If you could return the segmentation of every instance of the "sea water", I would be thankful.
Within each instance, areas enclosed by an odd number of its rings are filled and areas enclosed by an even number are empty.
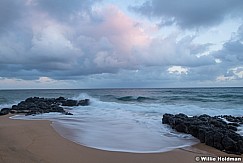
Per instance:
[[[13,116],[14,119],[40,120],[44,119],[51,120],[53,126],[62,136],[79,144],[99,149],[114,151],[132,152],[141,153],[161,152],[170,150],[176,148],[187,146],[197,143],[199,141],[187,134],[178,133],[166,125],[162,124],[162,117],[164,113],[170,113],[172,114],[183,113],[191,116],[203,114],[207,114],[212,116],[217,115],[226,115],[243,116],[243,88],[176,88],[172,89],[104,89],[70,90],[0,90],[0,108],[8,107],[21,101],[34,96],[49,98],[62,96],[68,98],[77,100],[81,99],[90,98],[90,106],[79,106],[65,108],[74,115],[65,115],[58,113],[53,113],[41,114],[33,116]],[[243,133],[240,127],[239,133]]]

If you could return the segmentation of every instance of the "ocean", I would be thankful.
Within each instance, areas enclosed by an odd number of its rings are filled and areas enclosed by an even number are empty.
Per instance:
[[[226,115],[243,116],[243,88],[166,88],[162,89],[74,89],[70,90],[66,89],[51,89],[47,90],[41,89],[37,90],[33,89],[25,90],[0,90],[0,108],[9,107],[29,97],[35,97],[56,98],[60,96],[72,99],[81,99],[90,98],[90,106],[81,106],[65,108],[75,115],[65,115],[58,113],[51,113],[32,116],[24,116],[18,115],[10,118],[16,119],[35,120],[51,120],[54,128],[59,134],[68,139],[82,145],[94,148],[112,151],[116,151],[142,153],[161,152],[170,150],[181,147],[189,146],[199,142],[199,141],[190,135],[178,133],[173,130],[168,126],[162,124],[162,117],[164,113],[169,113],[173,114],[182,113],[192,116],[196,115],[207,114],[212,116],[217,115]],[[238,132],[243,135],[242,127],[240,127]]]

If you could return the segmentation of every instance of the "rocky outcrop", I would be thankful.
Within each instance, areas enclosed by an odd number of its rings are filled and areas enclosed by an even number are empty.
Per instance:
[[[205,143],[207,145],[228,153],[235,154],[243,154],[243,137],[234,131],[237,131],[237,127],[243,124],[243,117],[235,117],[228,115],[220,116],[216,116],[212,117],[206,114],[198,116],[189,117],[184,114],[178,114],[174,115],[170,114],[164,114],[162,119],[162,123],[170,125],[174,129],[179,132],[190,134],[195,137],[199,139],[201,143]]]
[[[76,100],[65,100],[61,101],[63,107],[64,106],[85,106],[89,105],[89,99],[85,99],[83,100],[78,100],[80,101]]]
[[[54,112],[58,112],[62,113],[66,115],[71,115],[73,114],[66,111],[65,110],[63,106],[70,106],[68,107],[77,106],[85,106],[89,105],[89,99],[79,100],[80,101],[76,100],[66,99],[64,97],[52,98],[46,98],[34,97],[30,97],[23,101],[22,101],[16,105],[14,105],[10,108],[3,108],[0,113],[0,115],[5,115],[9,113],[9,112],[13,114],[19,114],[32,115],[44,113]]]
[[[3,108],[2,110],[1,108],[0,115],[5,115],[9,114],[10,110],[9,108]]]

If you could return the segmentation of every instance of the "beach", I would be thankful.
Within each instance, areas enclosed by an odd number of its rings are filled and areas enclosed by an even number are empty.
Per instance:
[[[169,162],[176,162],[187,163],[196,162],[195,158],[202,156],[210,156],[215,157],[219,156],[226,157],[239,157],[241,156],[227,154],[202,144],[198,144],[191,147],[181,148],[166,152],[160,153],[136,153],[116,152],[100,150],[83,146],[70,141],[62,137],[55,131],[51,125],[52,121],[42,120],[18,120],[10,119],[9,116],[2,116],[0,119],[0,163],[39,162],[44,163],[48,162],[53,163],[57,162],[62,163],[70,162],[74,163],[78,162],[87,163],[117,163],[121,162],[132,163],[146,163],[150,162],[154,163]]]

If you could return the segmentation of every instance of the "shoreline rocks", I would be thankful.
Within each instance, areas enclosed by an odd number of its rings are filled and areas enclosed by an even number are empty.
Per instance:
[[[0,115],[5,115],[9,114],[10,110],[9,108],[3,108],[2,110],[1,108]]]
[[[243,136],[242,136],[235,132],[237,131],[237,127],[243,124],[243,117],[235,117],[230,115],[218,116],[211,117],[211,116],[205,114],[198,116],[189,117],[186,115],[181,113],[176,115],[168,114],[164,114],[162,120],[162,124],[167,124],[169,125],[178,132],[189,134],[200,140],[200,142],[230,154],[236,154],[238,155],[243,154]]]
[[[63,106],[67,106],[71,107],[76,106],[86,106],[90,104],[90,100],[89,99],[79,100],[75,100],[67,99],[63,97],[53,98],[46,98],[34,97],[30,97],[23,101],[22,101],[16,105],[14,105],[10,108],[5,108],[1,109],[0,114],[1,115],[6,115],[10,113],[13,114],[18,114],[33,115],[45,113],[54,112],[58,112],[62,113],[66,115],[72,115],[72,113],[66,112]]]

